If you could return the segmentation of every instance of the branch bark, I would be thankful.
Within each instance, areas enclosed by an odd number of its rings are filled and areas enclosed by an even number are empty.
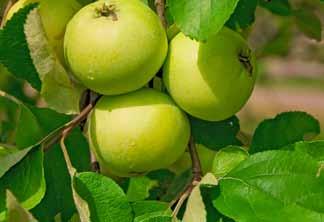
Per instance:
[[[1,13],[0,24],[0,28],[2,28],[3,27],[5,23],[5,19],[10,9],[16,1],[14,0],[9,0],[6,5],[3,12],[1,12],[2,14]]]
[[[237,137],[237,139],[241,141],[246,148],[248,150],[251,144],[252,140],[252,135],[246,133],[242,131],[239,131],[236,137]]]
[[[58,134],[57,134],[48,141],[44,142],[45,143],[43,147],[44,151],[48,151],[53,145],[60,141],[63,136],[66,136],[70,134],[73,129],[81,123],[82,123],[82,121],[86,119],[89,113],[91,112],[99,98],[101,97],[99,95],[97,98],[92,101],[86,106],[84,108],[79,114],[62,128]]]
[[[191,136],[189,144],[189,151],[192,162],[192,172],[193,176],[191,181],[187,186],[185,190],[180,194],[178,198],[177,198],[169,204],[172,206],[176,203],[177,203],[173,211],[172,215],[175,219],[181,207],[185,201],[189,196],[194,188],[198,185],[201,180],[202,176],[201,164],[199,158],[198,154],[193,137]]]
[[[156,11],[161,21],[161,22],[165,29],[167,28],[167,23],[165,15],[165,1],[163,0],[155,0],[155,3]]]
[[[193,181],[200,181],[202,177],[202,173],[200,160],[198,154],[193,137],[191,136],[189,144],[189,151],[192,162],[192,169],[193,177]]]

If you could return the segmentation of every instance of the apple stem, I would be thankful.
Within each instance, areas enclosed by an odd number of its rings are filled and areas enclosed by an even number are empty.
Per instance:
[[[172,214],[173,218],[177,218],[176,217],[181,207],[185,201],[190,195],[193,189],[198,185],[201,180],[202,176],[201,164],[199,158],[194,140],[192,136],[191,136],[189,144],[189,151],[192,162],[192,175],[193,175],[192,179],[185,189],[175,200],[171,201],[170,206],[170,207],[174,205],[177,202]]]

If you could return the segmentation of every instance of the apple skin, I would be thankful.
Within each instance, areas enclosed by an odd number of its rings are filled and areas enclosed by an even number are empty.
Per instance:
[[[209,172],[211,172],[213,164],[214,159],[215,155],[216,157],[217,151],[212,150],[201,144],[196,144],[196,149],[200,160],[201,166],[202,171],[204,175]],[[190,151],[186,151],[177,161],[168,168],[171,172],[173,172],[178,175],[191,168],[192,164],[191,158],[189,152]]]
[[[193,116],[208,121],[219,121],[230,117],[239,111],[247,101],[253,90],[256,78],[255,57],[244,39],[237,33],[227,28],[223,28],[219,33],[209,38],[204,44],[191,39],[180,33],[171,41],[167,58],[164,68],[164,72],[163,79],[167,89],[174,100],[181,108]],[[247,61],[243,63],[239,58],[240,54],[246,57]]]
[[[22,8],[32,3],[39,2],[39,11],[44,28],[46,34],[48,38],[49,43],[52,48],[56,53],[62,64],[65,63],[64,59],[63,42],[65,31],[66,25],[76,12],[82,8],[82,5],[76,0],[20,0],[14,4],[9,11],[5,19],[8,20],[17,12]]]
[[[136,0],[100,0],[85,7],[78,12],[68,24],[64,42],[65,56],[67,62],[74,75],[87,87],[99,93],[106,95],[116,95],[125,93],[136,90],[144,86],[156,73],[163,64],[167,53],[168,44],[165,31],[157,15],[147,6],[142,1]],[[104,8],[112,8],[102,16],[99,11],[104,12]]]
[[[188,119],[184,112],[178,108],[169,96],[153,89],[144,88],[137,91],[126,94],[114,96],[104,96],[97,103],[88,120],[88,137],[90,146],[104,171],[120,177],[125,177],[142,175],[150,171],[159,169],[166,168],[177,160],[184,153],[188,143],[190,134],[190,127]]]

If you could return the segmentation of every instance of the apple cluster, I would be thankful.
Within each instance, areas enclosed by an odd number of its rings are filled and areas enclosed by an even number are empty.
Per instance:
[[[219,121],[230,117],[239,111],[250,97],[256,79],[255,58],[247,43],[241,35],[225,27],[221,31],[210,36],[206,42],[200,42],[193,40],[181,33],[177,34],[169,43],[164,28],[155,12],[139,0],[100,0],[83,7],[75,0],[39,0],[40,4],[40,13],[49,42],[77,80],[91,90],[103,95],[90,115],[87,122],[87,132],[90,145],[98,160],[103,173],[124,177],[141,175],[156,169],[169,168],[178,171],[181,164],[187,166],[190,160],[186,150],[190,135],[190,125],[187,114],[208,121]],[[163,92],[147,87],[148,83],[163,66],[163,81],[167,91]],[[207,148],[198,146],[198,153],[210,160],[203,166],[208,169],[214,153]],[[12,13],[26,4],[37,0],[20,0],[13,9]],[[53,5],[63,5],[60,9]],[[63,1],[67,4],[58,4]]]

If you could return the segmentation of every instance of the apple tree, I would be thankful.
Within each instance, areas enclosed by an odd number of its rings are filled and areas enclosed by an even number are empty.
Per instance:
[[[41,0],[0,0],[1,25],[0,34],[0,82],[5,81],[0,91],[0,221],[19,222],[177,222],[322,222],[324,217],[324,141],[315,139],[320,132],[320,122],[310,114],[300,111],[288,111],[261,122],[251,136],[241,127],[237,114],[245,105],[253,92],[258,75],[258,55],[247,41],[257,17],[256,10],[261,7],[271,13],[287,18],[295,18],[296,27],[313,41],[321,41],[322,23],[313,11],[298,7],[286,0]]]

